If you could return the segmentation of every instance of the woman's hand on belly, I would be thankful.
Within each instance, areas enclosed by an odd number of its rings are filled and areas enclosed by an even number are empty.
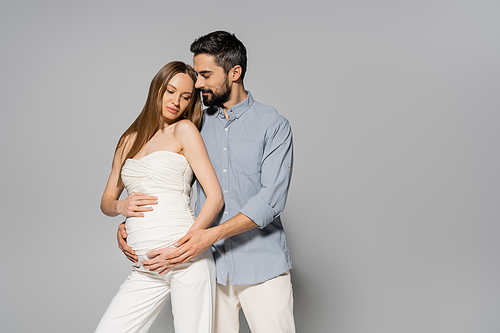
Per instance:
[[[148,212],[154,209],[151,207],[144,207],[147,205],[155,205],[158,203],[157,200],[158,198],[154,196],[148,196],[141,193],[135,192],[137,193],[132,193],[123,200],[118,200],[116,204],[116,208],[119,213],[126,217],[144,217],[144,212]]]

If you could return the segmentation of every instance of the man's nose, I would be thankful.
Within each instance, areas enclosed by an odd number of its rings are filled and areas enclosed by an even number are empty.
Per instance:
[[[197,78],[196,82],[195,83],[195,88],[200,89],[204,87],[204,82],[201,76],[199,75]]]

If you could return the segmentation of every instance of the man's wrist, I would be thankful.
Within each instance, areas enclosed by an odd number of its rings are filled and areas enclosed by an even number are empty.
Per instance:
[[[211,245],[212,245],[224,238],[222,235],[221,229],[221,225],[206,229],[211,233],[210,237],[211,241]]]

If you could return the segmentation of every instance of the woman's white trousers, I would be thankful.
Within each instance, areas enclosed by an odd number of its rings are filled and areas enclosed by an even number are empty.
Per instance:
[[[147,332],[170,295],[171,297],[175,333],[213,333],[213,319],[215,295],[215,267],[211,249],[184,264],[176,266],[163,276],[140,267],[134,267],[133,271],[122,285],[103,316],[97,328],[96,333],[121,333],[130,332],[139,333]]]

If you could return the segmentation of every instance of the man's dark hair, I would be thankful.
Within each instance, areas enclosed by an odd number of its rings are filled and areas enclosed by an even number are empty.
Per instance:
[[[237,39],[235,35],[225,31],[215,31],[200,37],[193,42],[190,47],[190,50],[195,56],[199,54],[206,54],[214,56],[215,64],[223,68],[226,74],[236,65],[240,65],[242,70],[241,73],[241,78],[243,81],[247,67],[247,60],[246,49],[242,42],[238,39]]]

